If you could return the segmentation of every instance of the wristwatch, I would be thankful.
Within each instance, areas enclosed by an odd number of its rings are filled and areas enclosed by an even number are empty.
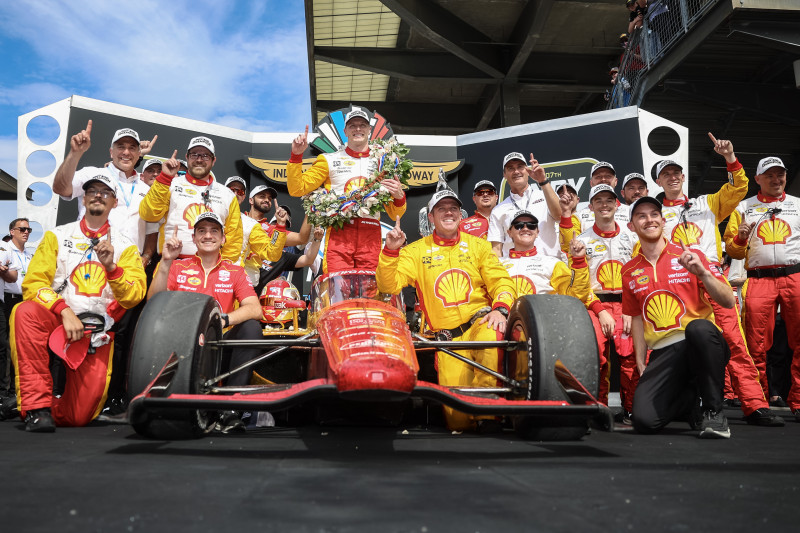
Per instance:
[[[229,316],[230,315],[222,313],[224,314],[221,314],[221,319],[223,324],[223,328],[225,328],[229,327],[230,323]]]
[[[500,312],[505,318],[508,318],[509,314],[509,312],[507,308],[501,306],[496,308],[495,308],[492,310]]]
[[[551,183],[552,180],[549,177],[542,182],[537,182],[540,187],[544,186],[546,184]]]

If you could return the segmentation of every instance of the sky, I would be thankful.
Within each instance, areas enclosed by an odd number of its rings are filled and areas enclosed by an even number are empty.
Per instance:
[[[275,132],[300,131],[310,122],[310,102],[303,0],[139,0],[135,2],[43,0],[1,0],[0,9],[0,168],[17,177],[17,117],[73,95],[78,95],[251,131]],[[0,235],[5,234],[9,222],[16,216],[16,202],[0,202]],[[42,121],[28,133],[52,141],[54,122]],[[30,171],[38,175],[48,170],[47,160],[28,161]]]

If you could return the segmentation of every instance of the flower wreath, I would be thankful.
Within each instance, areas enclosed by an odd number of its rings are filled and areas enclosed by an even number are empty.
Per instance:
[[[406,157],[410,149],[398,142],[393,137],[389,140],[373,139],[369,144],[369,159],[375,163],[375,170],[361,189],[356,189],[345,195],[339,195],[322,187],[303,196],[303,207],[311,225],[326,228],[335,226],[341,229],[346,222],[354,218],[370,216],[385,210],[384,204],[393,200],[392,196],[382,183],[384,179],[398,179],[403,185],[407,185],[413,163]]]

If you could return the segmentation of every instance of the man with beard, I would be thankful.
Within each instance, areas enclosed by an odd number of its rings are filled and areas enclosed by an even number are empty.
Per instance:
[[[118,203],[114,193],[116,184],[107,173],[100,173],[83,182],[84,216],[79,221],[57,227],[45,234],[31,261],[22,286],[24,301],[14,308],[11,316],[12,354],[19,386],[18,397],[20,411],[26,422],[26,431],[53,432],[56,426],[84,426],[99,413],[106,395],[109,367],[113,351],[113,334],[106,333],[124,311],[133,307],[144,297],[146,286],[145,274],[135,244],[117,228],[109,224],[109,214]],[[62,342],[83,344],[63,348],[68,366],[64,391],[60,398],[53,398],[53,383],[49,366],[48,339],[59,326],[63,326]],[[84,325],[79,317],[85,313],[97,315],[103,319],[102,331],[85,338]],[[86,354],[82,361],[73,361],[68,352],[75,350]]]
[[[211,171],[216,161],[214,143],[209,137],[197,136],[189,142],[186,155],[189,167],[185,176],[178,175],[180,165],[176,149],[171,158],[163,162],[162,170],[140,204],[139,211],[142,218],[149,222],[157,222],[166,216],[166,220],[161,229],[160,244],[178,228],[179,239],[184,243],[182,253],[192,255],[196,251],[192,240],[194,221],[201,213],[210,211],[216,213],[224,223],[226,239],[221,252],[223,258],[236,262],[241,254],[242,238],[241,218],[239,204],[235,195],[231,190],[216,181]]]
[[[495,186],[490,180],[481,180],[474,187],[473,199],[476,209],[474,215],[462,220],[460,224],[460,230],[478,237],[486,239],[488,234],[489,221],[489,217],[493,208],[497,205],[497,191]]]
[[[730,438],[727,418],[722,412],[724,373],[731,352],[722,334],[713,323],[713,311],[708,296],[725,308],[733,308],[735,301],[732,293],[722,274],[711,267],[702,253],[670,242],[664,236],[664,219],[660,202],[646,195],[631,206],[631,225],[641,244],[641,253],[622,267],[623,312],[633,318],[631,327],[637,367],[641,376],[634,395],[633,408],[633,426],[639,433],[656,433],[672,421],[688,414],[691,429],[699,430],[698,438]],[[653,350],[647,362],[647,348]],[[698,400],[702,400],[702,412],[698,408]]]
[[[643,196],[649,196],[649,192],[646,180],[642,174],[638,173],[629,173],[624,177],[621,192],[622,199],[625,203],[626,207],[632,205],[637,199]],[[628,209],[627,207],[624,210],[626,217],[629,216]]]

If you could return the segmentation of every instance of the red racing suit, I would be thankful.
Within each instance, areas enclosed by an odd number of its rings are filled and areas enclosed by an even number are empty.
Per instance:
[[[400,250],[382,249],[376,274],[378,289],[384,293],[396,294],[407,285],[415,286],[426,320],[432,330],[454,329],[468,324],[477,311],[485,307],[509,309],[516,297],[513,283],[493,252],[491,244],[487,241],[462,232],[453,240],[442,239],[435,233],[412,243]],[[492,387],[496,385],[495,378],[439,351],[437,355],[437,367],[440,385],[451,387]],[[488,348],[475,350],[457,352],[493,370],[498,370],[503,350]],[[502,340],[503,334],[475,321],[462,335],[453,340]],[[448,427],[453,430],[472,429],[478,418],[459,413],[450,408],[445,408]]]
[[[232,263],[219,257],[216,265],[208,273],[204,270],[201,259],[197,255],[176,260],[171,265],[167,282],[167,290],[176,290],[206,294],[213,297],[219,305],[223,313],[229,313],[235,309],[235,305],[250,296],[257,296],[243,267]]]
[[[474,215],[465,219],[460,222],[459,229],[464,232],[480,238],[487,239],[489,224],[489,219],[480,213],[476,211]]]
[[[84,426],[99,414],[105,403],[108,384],[112,369],[113,342],[99,346],[94,354],[89,354],[75,371],[68,369],[65,388],[61,399],[52,398],[53,384],[49,363],[48,340],[53,331],[62,324],[61,312],[69,306],[76,315],[86,312],[104,316],[106,332],[126,309],[134,308],[143,298],[146,290],[146,278],[136,245],[118,230],[107,223],[96,232],[89,229],[83,219],[46,232],[31,261],[22,285],[24,301],[13,309],[10,321],[12,357],[16,373],[17,402],[23,418],[30,409],[51,408],[55,424],[62,426]],[[109,273],[97,259],[92,247],[92,239],[107,239],[110,233],[116,269]]]
[[[762,388],[768,392],[766,377],[766,354],[772,344],[776,312],[779,305],[786,324],[789,343],[795,354],[791,367],[791,387],[787,402],[792,409],[800,409],[800,329],[800,232],[800,198],[784,194],[779,199],[759,194],[741,202],[731,216],[725,232],[726,247],[728,254],[737,259],[744,259],[748,278],[742,288],[744,306],[743,319],[749,348],[762,376]],[[738,230],[741,223],[756,223],[747,242],[738,240]]]
[[[737,205],[746,195],[749,181],[741,165],[738,161],[727,165],[728,181],[717,193],[701,196],[691,200],[684,196],[677,200],[664,200],[662,212],[666,221],[665,233],[672,242],[679,246],[682,241],[687,246],[694,246],[702,251],[713,268],[721,273],[722,241],[719,232],[718,225],[733,212]],[[758,386],[760,378],[766,384],[766,369],[758,366],[749,352],[737,308],[727,309],[710,300],[714,313],[715,323],[720,327],[732,353],[727,368],[735,393],[742,402],[742,410],[747,415],[760,408],[768,407],[764,387]]]
[[[298,197],[308,194],[321,187],[341,195],[348,194],[355,189],[361,188],[367,180],[371,178],[376,168],[375,163],[369,156],[369,152],[356,152],[347,147],[334,153],[320,154],[311,168],[303,173],[302,166],[302,155],[292,154],[287,166],[287,185],[290,195]],[[323,272],[333,272],[357,268],[373,270],[377,267],[381,244],[380,215],[372,215],[353,219],[342,228],[331,227],[325,234]],[[387,214],[393,221],[403,215],[406,209],[406,196],[385,204]]]
[[[159,238],[159,250],[163,250],[164,240],[172,237],[175,226],[178,228],[178,237],[182,242],[182,256],[190,256],[196,253],[196,248],[192,240],[195,219],[201,213],[211,211],[217,214],[224,222],[225,242],[222,247],[222,257],[233,262],[239,261],[243,241],[239,203],[232,191],[215,180],[212,174],[205,180],[198,180],[189,175],[172,177],[163,173],[159,174],[139,206],[139,216],[149,222],[157,222],[166,216],[166,222],[161,226]]]
[[[624,333],[622,305],[622,266],[631,260],[634,247],[639,240],[635,234],[622,230],[619,223],[615,223],[615,230],[606,232],[593,225],[578,237],[586,246],[586,259],[589,265],[592,290],[603,304],[604,308],[611,313],[615,320],[614,332],[612,337],[620,363],[620,391],[623,408],[628,412],[632,412],[633,396],[639,376],[634,354],[632,337]],[[607,361],[610,354],[610,339],[603,334],[596,312],[590,314],[594,326],[602,361],[604,354]]]

